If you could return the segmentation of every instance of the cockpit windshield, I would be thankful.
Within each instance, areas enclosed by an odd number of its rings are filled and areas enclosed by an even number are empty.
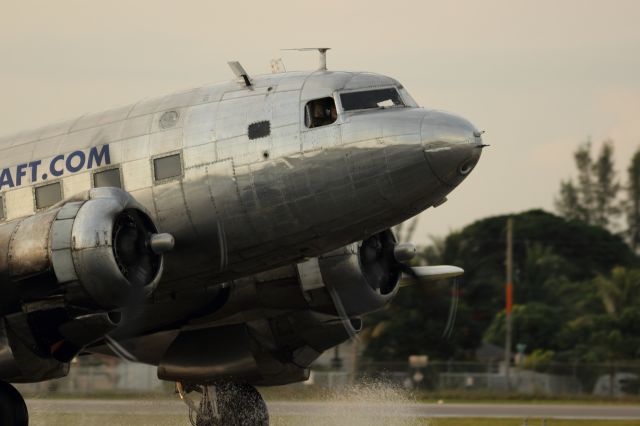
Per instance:
[[[395,107],[404,107],[405,105],[398,91],[394,86],[390,88],[385,88],[353,92],[341,93],[340,96],[343,110],[347,111],[367,109],[377,109]]]

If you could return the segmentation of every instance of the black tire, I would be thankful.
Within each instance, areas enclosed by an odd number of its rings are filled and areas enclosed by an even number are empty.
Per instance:
[[[28,426],[28,412],[26,404],[24,400],[18,391],[14,387],[7,383],[0,381],[0,425],[7,426]]]
[[[226,426],[269,426],[269,417],[267,407],[265,402],[258,391],[253,386],[245,384],[227,383],[216,384],[217,403],[221,421]]]

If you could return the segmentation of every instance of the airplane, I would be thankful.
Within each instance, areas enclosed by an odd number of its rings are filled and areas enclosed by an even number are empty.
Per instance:
[[[251,77],[238,62],[229,62],[235,79],[136,103],[0,139],[0,425],[28,425],[28,413],[24,399],[11,383],[39,382],[66,376],[74,358],[87,354],[102,354],[156,366],[159,379],[177,383],[176,390],[188,405],[193,425],[269,425],[267,406],[255,386],[281,385],[307,380],[311,363],[325,351],[355,336],[362,327],[362,317],[387,305],[407,281],[431,282],[463,274],[455,265],[409,267],[416,246],[398,241],[391,228],[429,208],[439,206],[476,166],[484,146],[481,132],[462,116],[420,107],[397,79],[373,73],[327,70],[326,48],[320,48],[320,68],[306,72],[279,72]]]

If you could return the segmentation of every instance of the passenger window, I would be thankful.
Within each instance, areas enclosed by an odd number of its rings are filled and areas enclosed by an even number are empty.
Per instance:
[[[120,168],[115,168],[102,171],[95,172],[93,175],[93,182],[95,188],[102,187],[113,187],[122,188],[120,173]]]
[[[307,103],[305,107],[305,125],[309,128],[313,128],[328,125],[334,123],[337,118],[337,112],[335,102],[332,97],[323,98],[314,100]]]
[[[5,218],[5,211],[4,200],[4,196],[0,195],[0,220],[4,220]]]
[[[180,154],[173,154],[165,157],[157,158],[153,160],[154,170],[154,178],[156,182],[161,181],[175,177],[178,177],[182,175],[182,165],[181,158]]]
[[[57,203],[62,200],[62,187],[60,182],[56,182],[54,183],[41,186],[35,188],[35,200],[37,209],[43,209],[51,206]]]

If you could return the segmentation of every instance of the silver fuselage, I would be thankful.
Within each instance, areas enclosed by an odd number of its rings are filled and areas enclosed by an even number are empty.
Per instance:
[[[307,73],[286,73],[255,77],[250,88],[239,80],[191,90],[80,118],[60,124],[0,139],[1,192],[6,222],[37,213],[34,192],[39,185],[60,181],[64,199],[92,187],[94,172],[119,167],[123,188],[148,210],[161,231],[175,236],[175,249],[166,255],[163,279],[157,291],[158,295],[203,288],[234,278],[313,257],[368,236],[399,223],[442,201],[479,160],[481,143],[478,131],[466,120],[451,114],[419,108],[396,80],[376,74],[322,71]],[[339,92],[376,87],[398,87],[407,107],[343,112]],[[315,128],[305,127],[304,106],[310,100],[334,96],[339,117],[333,124]],[[183,168],[180,176],[158,181],[154,178],[154,158],[180,153]],[[255,139],[248,138],[248,125],[263,121],[270,121],[270,135]]]

